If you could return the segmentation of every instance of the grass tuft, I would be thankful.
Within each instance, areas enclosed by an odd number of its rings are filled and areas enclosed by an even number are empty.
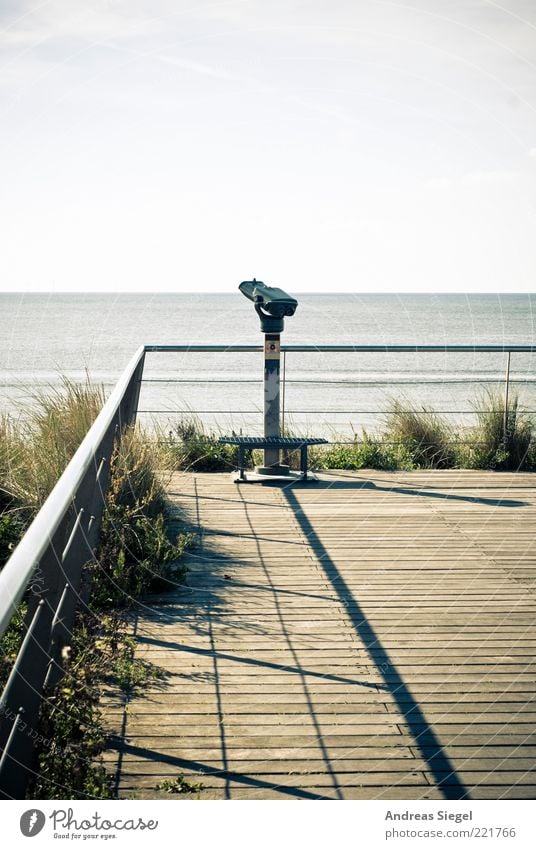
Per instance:
[[[32,405],[11,429],[11,466],[5,478],[5,487],[30,519],[41,507],[88,431],[103,405],[105,398],[103,388],[92,385],[88,378],[84,384],[76,384],[63,377],[61,386],[45,390],[34,395]]]
[[[531,465],[531,451],[533,447],[534,423],[531,417],[520,408],[517,394],[511,397],[506,411],[504,395],[488,391],[479,400],[475,406],[478,422],[474,438],[475,445],[472,454],[472,462],[479,468],[487,468],[501,470],[517,470]]]
[[[96,564],[92,568],[92,578],[90,604],[98,608],[126,605],[149,589],[165,589],[184,580],[184,570],[179,562],[183,552],[195,542],[193,534],[179,534],[171,538],[166,529],[166,505],[162,483],[158,470],[161,460],[156,443],[147,441],[139,430],[133,429],[125,433],[112,458],[110,486],[107,495]]]
[[[210,432],[206,432],[201,421],[196,417],[192,416],[183,418],[176,424],[166,443],[167,457],[170,463],[170,467],[187,471],[210,472],[230,471],[237,466],[238,459],[238,450],[236,446],[224,445],[219,443],[217,434]]]
[[[434,413],[426,408],[416,409],[406,400],[393,400],[387,419],[385,437],[391,442],[405,447],[411,460],[412,465],[417,468],[436,468],[441,469],[454,467],[456,463],[456,455],[452,445],[453,433],[446,423]]]
[[[114,449],[98,554],[98,567],[88,567],[92,579],[89,615],[77,615],[63,679],[42,702],[36,750],[37,770],[29,798],[113,798],[111,780],[98,757],[107,739],[99,706],[100,688],[111,681],[128,693],[157,677],[159,670],[134,658],[132,644],[124,637],[110,608],[123,606],[156,584],[167,589],[185,576],[180,557],[193,538],[189,533],[169,538],[166,528],[166,504],[160,475],[162,456],[155,442],[150,444],[138,430],[130,429]],[[0,421],[0,564],[1,568],[82,441],[105,401],[103,390],[87,382],[81,385],[64,380],[61,387],[35,395],[34,405],[16,421],[4,416]],[[25,598],[0,643],[0,684],[5,683],[24,634]]]
[[[159,790],[174,794],[188,794],[201,791],[205,786],[201,783],[193,783],[186,780],[182,774],[173,779],[165,779],[160,783],[155,786],[155,790]]]

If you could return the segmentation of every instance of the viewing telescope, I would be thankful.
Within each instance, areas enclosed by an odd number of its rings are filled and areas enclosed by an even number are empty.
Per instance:
[[[293,316],[298,305],[298,301],[279,288],[269,286],[260,281],[244,281],[239,286],[240,291],[250,300],[254,303],[255,309],[260,318],[262,333],[280,333],[284,330],[284,316]]]

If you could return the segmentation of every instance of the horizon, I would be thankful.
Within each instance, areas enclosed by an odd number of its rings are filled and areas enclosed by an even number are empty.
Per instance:
[[[411,296],[426,297],[451,297],[455,298],[466,297],[493,297],[499,299],[506,297],[525,297],[530,299],[536,297],[536,291],[445,291],[430,290],[426,291],[382,291],[378,292],[364,291],[312,291],[293,288],[292,292],[296,294],[317,297],[390,297],[401,298]],[[36,295],[44,297],[68,295],[73,295],[81,297],[92,296],[108,296],[112,297],[125,296],[153,297],[158,296],[176,296],[180,297],[199,296],[235,297],[238,291],[193,290],[189,291],[155,290],[62,290],[0,290],[0,295],[11,295],[23,297],[30,295]]]

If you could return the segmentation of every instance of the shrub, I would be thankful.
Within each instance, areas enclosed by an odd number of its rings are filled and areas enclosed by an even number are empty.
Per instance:
[[[160,589],[167,588],[184,577],[184,570],[178,561],[186,548],[193,542],[193,534],[180,534],[171,540],[166,530],[166,508],[163,486],[158,475],[159,455],[156,443],[147,441],[138,429],[130,429],[123,436],[112,457],[110,486],[107,494],[96,564],[92,569],[92,577],[90,602],[93,607],[104,608],[113,605],[125,605],[151,587]]]
[[[424,407],[416,409],[406,400],[394,400],[387,418],[386,429],[386,437],[394,443],[405,447],[415,467],[426,468],[450,468],[455,466],[456,456],[452,443],[453,435],[448,425],[434,413]]]
[[[403,446],[397,446],[381,445],[379,437],[372,440],[363,428],[361,440],[355,435],[352,443],[336,443],[326,448],[317,449],[311,459],[311,465],[317,468],[355,470],[363,468],[370,468],[387,470],[412,468],[411,457]]]
[[[13,504],[14,496],[12,490],[12,482],[18,478],[20,456],[23,448],[23,444],[17,429],[10,418],[6,414],[0,417],[0,513],[9,508]]]
[[[41,705],[39,723],[40,742],[36,751],[37,771],[29,789],[29,799],[81,799],[89,797],[113,798],[111,778],[99,760],[99,755],[105,745],[106,733],[99,707],[100,687],[104,670],[108,669],[119,648],[115,625],[103,619],[97,624],[92,617],[78,615],[73,632],[70,658],[63,679],[51,692],[47,693]]]
[[[467,467],[503,470],[509,469],[534,468],[536,459],[534,439],[534,421],[526,412],[520,409],[517,395],[511,396],[505,413],[505,397],[497,392],[487,391],[478,400],[475,405],[478,422],[477,427],[473,429],[470,442],[460,454],[459,465]]]
[[[167,587],[183,577],[184,570],[178,559],[193,537],[185,533],[171,540],[166,533],[164,492],[159,475],[162,459],[159,450],[134,429],[127,431],[113,453],[109,490],[107,494],[99,552],[99,568],[91,567],[93,580],[90,602],[94,615],[77,615],[65,677],[46,697],[41,706],[39,733],[44,742],[38,748],[36,777],[29,798],[108,798],[112,793],[110,778],[97,758],[106,738],[98,703],[100,685],[107,678],[130,690],[146,681],[156,672],[132,656],[132,645],[118,635],[115,619],[101,610],[126,602],[160,580],[158,588]],[[0,419],[0,564],[8,557],[26,527],[52,489],[103,405],[104,392],[87,382],[80,386],[64,379],[61,389],[53,389],[34,397],[35,405],[15,423],[6,417]],[[0,643],[0,683],[5,683],[22,638],[26,604],[24,600]]]
[[[83,439],[104,403],[104,389],[92,385],[88,380],[80,385],[63,378],[61,387],[48,389],[34,396],[32,405],[19,420],[16,429],[11,422],[8,431],[9,447],[8,466],[0,466],[0,472],[3,476],[1,485],[17,503],[27,519],[31,519],[46,499]]]
[[[134,639],[126,633],[126,622],[114,612],[97,617],[79,613],[75,625],[70,656],[63,679],[43,700],[40,715],[40,732],[42,740],[37,749],[37,761],[39,769],[31,788],[31,798],[54,799],[113,798],[115,794],[111,776],[106,772],[100,756],[107,737],[99,704],[100,694],[103,684],[119,688],[128,696],[155,681],[160,681],[166,675],[158,666],[134,657]]]
[[[25,525],[19,513],[14,508],[0,513],[0,571],[7,560],[18,543],[25,529]]]
[[[24,632],[24,621],[27,609],[27,602],[23,601],[18,607],[16,612],[11,621],[8,629],[0,640],[0,690],[4,687],[7,681],[13,663],[15,659],[22,641]]]
[[[230,471],[238,465],[238,450],[235,446],[219,444],[217,435],[212,432],[207,433],[202,424],[196,417],[182,418],[176,425],[165,445],[167,456],[173,468],[189,471],[209,472]],[[246,452],[246,465],[251,461],[251,452]]]

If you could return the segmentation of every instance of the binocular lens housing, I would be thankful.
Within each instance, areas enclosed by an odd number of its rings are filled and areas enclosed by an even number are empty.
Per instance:
[[[253,281],[244,281],[239,286],[240,291],[257,306],[262,308],[271,316],[275,318],[281,318],[294,315],[298,305],[297,301],[281,289],[269,286],[261,282],[254,279]]]

